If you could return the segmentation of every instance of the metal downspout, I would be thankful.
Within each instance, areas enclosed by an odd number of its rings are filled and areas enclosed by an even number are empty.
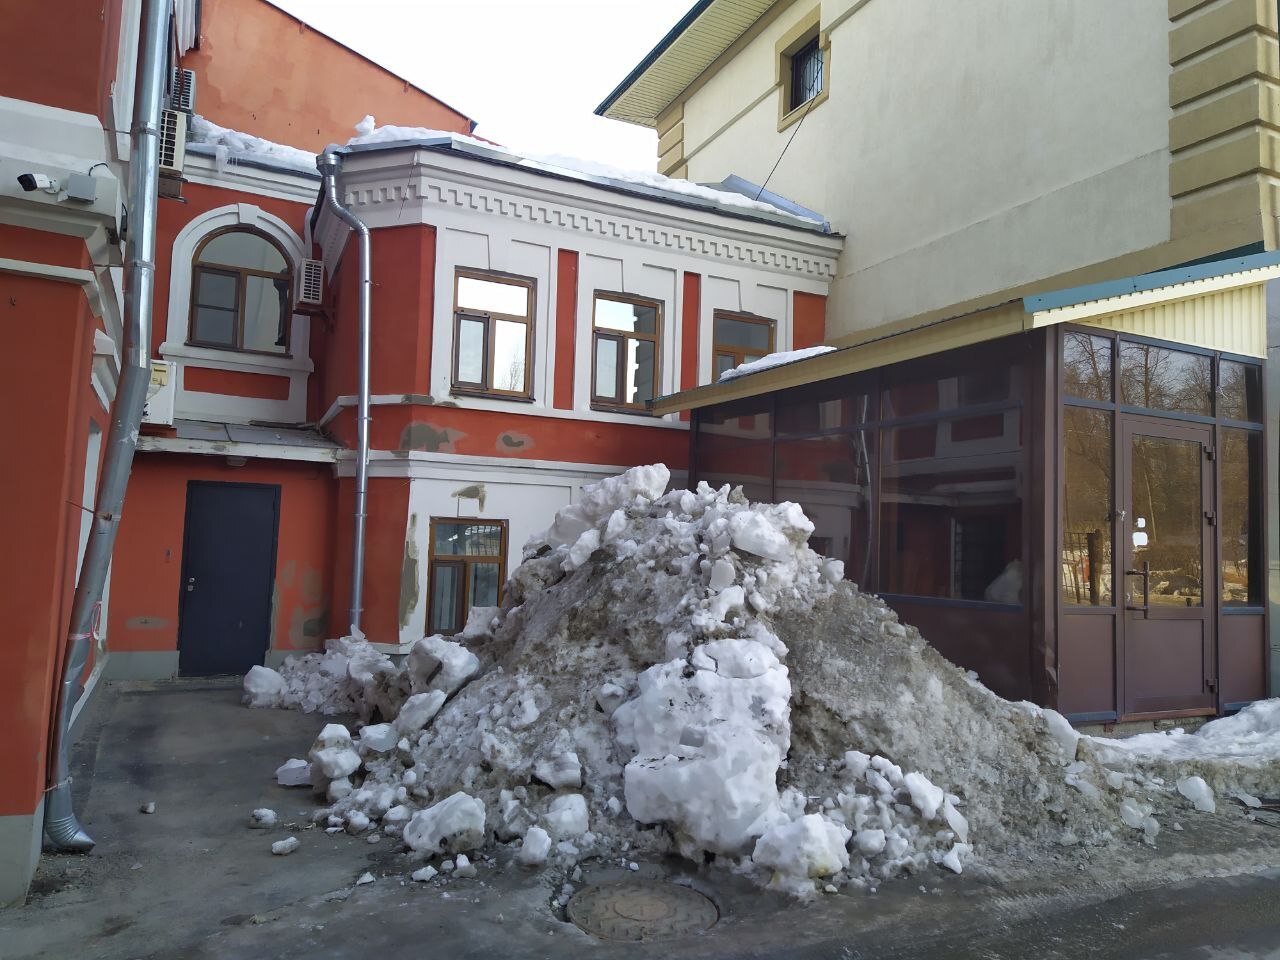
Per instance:
[[[325,199],[331,211],[354,231],[358,237],[360,290],[359,301],[359,386],[357,426],[358,440],[353,542],[351,568],[350,622],[353,633],[360,629],[365,551],[366,510],[369,456],[370,392],[369,380],[370,374],[371,262],[371,242],[369,228],[339,201],[337,176],[341,168],[342,158],[340,154],[327,150],[317,157],[317,166],[323,178]]]
[[[115,398],[92,525],[74,594],[56,727],[53,740],[54,781],[47,798],[43,828],[50,842],[59,849],[84,852],[95,845],[73,812],[69,773],[67,734],[72,710],[83,691],[81,677],[90,653],[136,445],[150,377],[150,345],[154,285],[159,149],[159,126],[164,90],[171,0],[143,0],[129,167],[129,194],[125,264],[124,322],[121,373]]]

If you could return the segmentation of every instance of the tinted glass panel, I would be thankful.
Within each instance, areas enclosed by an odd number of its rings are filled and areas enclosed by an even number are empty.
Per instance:
[[[1068,396],[1107,402],[1112,401],[1112,361],[1113,341],[1109,338],[1074,332],[1066,332],[1063,336],[1063,389]]]
[[[193,327],[193,338],[203,344],[235,346],[237,313],[233,311],[207,307],[197,307]]]
[[[809,433],[843,428],[866,422],[872,418],[871,397],[865,392],[866,382],[855,377],[843,377],[781,392],[778,396],[778,432],[780,436]]]
[[[1262,495],[1262,433],[1224,428],[1220,432],[1221,521],[1220,526],[1222,602],[1232,605],[1258,605],[1262,603],[1263,562]]]
[[[463,612],[460,608],[459,593],[460,580],[463,574],[463,565],[459,563],[436,563],[432,566],[429,633],[456,633],[463,625]]]
[[[1141,569],[1143,562],[1150,563],[1150,586],[1149,601],[1151,605],[1201,606],[1203,599],[1203,532],[1202,477],[1203,446],[1197,441],[1137,435],[1131,438],[1131,481],[1130,500],[1133,510],[1130,532],[1132,538],[1131,569]],[[1142,605],[1141,578],[1127,577],[1128,604]]]
[[[528,325],[522,322],[494,319],[494,351],[493,388],[521,393],[527,389],[526,379],[527,335]]]
[[[1220,360],[1219,377],[1219,405],[1217,415],[1222,418],[1256,422],[1262,422],[1262,393],[1261,378],[1262,368],[1258,365],[1225,360]]]
[[[231,231],[217,236],[204,245],[199,256],[199,262],[229,266],[271,273],[285,273],[288,269],[287,261],[277,247],[260,235],[245,231]]]
[[[499,593],[499,565],[495,563],[474,563],[469,565],[469,603],[471,607],[497,606]]]
[[[502,526],[495,524],[460,523],[438,523],[434,525],[435,535],[434,554],[439,555],[496,557],[501,553]]]
[[[761,355],[767,354],[771,350],[772,338],[772,323],[746,320],[721,316],[714,319],[714,339],[717,346],[741,348],[755,351]]]
[[[483,383],[483,376],[485,341],[485,325],[483,321],[461,318],[458,327],[457,362],[456,378],[460,383],[479,384]]]
[[[595,344],[595,393],[598,397],[615,400],[619,399],[617,383],[620,339],[612,337],[597,337]]]
[[[700,434],[715,434],[755,439],[770,439],[772,431],[772,398],[769,394],[707,408],[698,412]]]
[[[1062,546],[1061,569],[1063,602],[1070,605],[1110,606],[1113,602],[1112,539],[1111,507],[1113,468],[1112,416],[1110,412],[1067,406],[1064,411],[1065,470],[1062,493]]]
[[[196,303],[200,305],[218,307],[231,310],[238,310],[238,276],[205,270],[198,270],[197,275]]]
[[[773,445],[769,442],[752,441],[726,434],[704,434],[700,432],[697,451],[696,479],[717,488],[724,486],[741,487],[745,496],[753,502],[772,502],[772,473]]]
[[[655,334],[657,330],[657,309],[654,305],[638,304],[613,300],[598,296],[595,300],[595,325],[602,328],[634,333]]]
[[[1187,414],[1212,415],[1212,358],[1151,345],[1121,341],[1120,349],[1120,402],[1125,405]]]
[[[882,434],[880,590],[887,593],[1017,604],[1022,598],[1021,521],[1022,511],[1022,461],[1018,410],[1005,413],[1001,435],[968,441],[955,439],[950,419],[883,430]]]
[[[625,364],[623,373],[624,393],[624,403],[643,403],[655,397],[655,344],[651,341],[646,340],[626,339]]]
[[[775,447],[776,482],[774,500],[798,502],[816,527],[808,542],[815,551],[845,562],[847,577],[859,583],[866,583],[871,533],[869,500],[871,493],[872,461],[874,436],[869,430],[851,434],[840,434],[805,440],[779,441]]]
[[[274,279],[250,275],[245,277],[245,309],[242,347],[248,350],[282,353],[287,351],[288,325],[289,281],[282,279]]]
[[[488,313],[495,312],[528,317],[529,288],[525,285],[461,276],[458,279],[458,308]]]

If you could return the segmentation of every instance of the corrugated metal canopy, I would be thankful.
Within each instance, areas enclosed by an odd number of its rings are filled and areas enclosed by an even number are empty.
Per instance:
[[[595,110],[595,114],[655,128],[658,116],[731,45],[740,37],[774,4],[775,0],[700,0]]]

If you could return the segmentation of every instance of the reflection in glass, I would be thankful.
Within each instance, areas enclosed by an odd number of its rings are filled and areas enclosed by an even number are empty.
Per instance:
[[[434,551],[436,555],[469,556],[499,556],[501,548],[502,526],[497,524],[461,523],[442,523],[434,524],[435,536]]]
[[[243,230],[232,230],[215,236],[200,249],[199,263],[214,264],[270,273],[287,273],[288,264],[280,250],[272,243],[259,234]]]
[[[916,416],[982,404],[992,404],[1021,399],[1021,368],[1000,363],[994,363],[984,369],[933,379],[915,380],[891,384],[884,389],[882,396],[882,415],[885,420]]]
[[[1219,405],[1217,414],[1220,418],[1254,422],[1262,422],[1262,392],[1261,377],[1262,369],[1260,365],[1222,359],[1219,368]]]
[[[526,318],[529,314],[529,287],[522,283],[510,283],[464,276],[460,276],[458,280],[457,303],[458,308],[488,313],[501,313]]]
[[[595,326],[630,333],[656,334],[657,329],[657,308],[650,304],[639,304],[614,300],[597,295],[595,302]]]
[[[623,373],[623,401],[632,404],[642,404],[655,397],[655,345],[652,341],[627,338],[625,342],[626,346],[626,357]]]
[[[1221,500],[1220,542],[1222,602],[1229,605],[1260,605],[1262,601],[1263,558],[1262,514],[1262,433],[1222,427],[1220,431],[1220,466]]]
[[[499,565],[495,563],[475,563],[469,565],[470,580],[468,585],[469,601],[470,607],[479,607],[494,606],[498,605],[499,585]]]
[[[1212,415],[1212,357],[1122,340],[1120,347],[1120,402],[1125,405],[1165,411],[1208,416]]]
[[[482,385],[484,376],[485,336],[485,321],[471,318],[460,318],[458,326],[457,369],[455,379],[462,383]]]
[[[1063,334],[1063,388],[1066,395],[1079,398],[1108,402],[1112,400],[1112,356],[1113,342],[1110,338],[1070,331]]]
[[[235,330],[236,312],[214,308],[198,306],[193,326],[193,339],[201,344],[235,346]]]
[[[289,296],[288,280],[250,275],[245,277],[245,304],[243,338],[243,349],[270,352],[282,352],[286,346]]]
[[[1112,538],[1111,509],[1113,463],[1112,422],[1110,412],[1069,406],[1064,409],[1065,470],[1062,495],[1062,546],[1061,569],[1063,602],[1072,605],[1110,606],[1113,602],[1112,581]]]
[[[461,613],[459,599],[459,587],[463,564],[455,563],[435,563],[432,568],[430,608],[431,613],[429,629],[430,633],[455,633],[461,626]]]
[[[881,478],[880,589],[886,593],[1019,604],[1022,600],[1022,461],[1019,416],[1012,410],[999,437],[967,441],[954,440],[951,420],[944,419],[924,424],[882,430],[883,465]]]
[[[761,356],[770,352],[772,345],[772,326],[770,322],[743,319],[727,316],[716,316],[714,320],[714,341],[717,352],[722,348],[734,348]]]
[[[192,336],[195,341],[203,344],[234,347],[236,343],[239,292],[237,275],[199,269],[196,273],[195,316],[193,322]]]
[[[527,336],[528,325],[522,322],[499,319],[494,319],[494,356],[493,385],[494,389],[516,392],[524,390],[526,382]]]
[[[619,340],[612,337],[599,336],[596,340],[595,361],[595,394],[600,397],[615,400],[619,399],[618,390],[618,356]]]
[[[699,411],[699,436],[714,434],[754,439],[770,439],[772,430],[772,397],[766,394],[712,407]]]
[[[1150,605],[1201,606],[1203,601],[1203,538],[1202,471],[1203,447],[1198,441],[1136,435],[1131,440],[1131,570],[1140,570],[1144,562],[1150,564]],[[1129,606],[1141,606],[1143,597],[1140,577],[1125,577]]]
[[[806,434],[855,426],[871,419],[871,397],[868,392],[866,377],[848,376],[789,389],[778,394],[778,435]]]

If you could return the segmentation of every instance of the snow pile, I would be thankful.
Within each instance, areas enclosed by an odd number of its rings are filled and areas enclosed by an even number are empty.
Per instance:
[[[213,147],[217,168],[221,171],[230,163],[249,161],[264,163],[299,172],[318,175],[315,153],[290,146],[280,144],[249,134],[223,127],[197,115],[191,118],[188,133],[188,143]]]
[[[759,359],[743,363],[723,372],[718,378],[721,382],[775,367],[795,362],[834,351],[835,347],[827,345],[819,345],[795,350],[775,352]]]
[[[417,857],[472,855],[506,844],[517,865],[570,867],[585,857],[632,858],[675,852],[698,863],[715,860],[803,897],[830,886],[873,886],[889,878],[935,868],[959,872],[974,861],[1023,861],[1125,836],[1155,842],[1159,802],[1129,764],[1104,764],[1059,714],[1030,705],[1005,702],[942,657],[880,601],[843,580],[842,567],[806,546],[813,527],[796,504],[751,504],[730,488],[669,492],[665,466],[640,467],[590,487],[524,548],[524,560],[505,587],[503,608],[476,614],[463,636],[423,638],[398,667],[358,637],[331,642],[327,651],[287,662],[274,679],[255,669],[246,680],[246,700],[255,705],[358,714],[358,737],[338,723],[325,726],[309,756],[312,787],[326,799],[314,818],[330,830],[401,837]]]
[[[1086,738],[1087,749],[1107,766],[1122,769],[1140,768],[1148,774],[1170,781],[1184,779],[1199,780],[1214,792],[1229,794],[1240,791],[1267,796],[1280,795],[1280,698],[1254,702],[1233,715],[1212,721],[1189,733],[1182,729],[1136,735],[1124,739]],[[1202,808],[1203,800],[1195,800],[1197,807]],[[1212,792],[1207,802],[1212,805]]]

